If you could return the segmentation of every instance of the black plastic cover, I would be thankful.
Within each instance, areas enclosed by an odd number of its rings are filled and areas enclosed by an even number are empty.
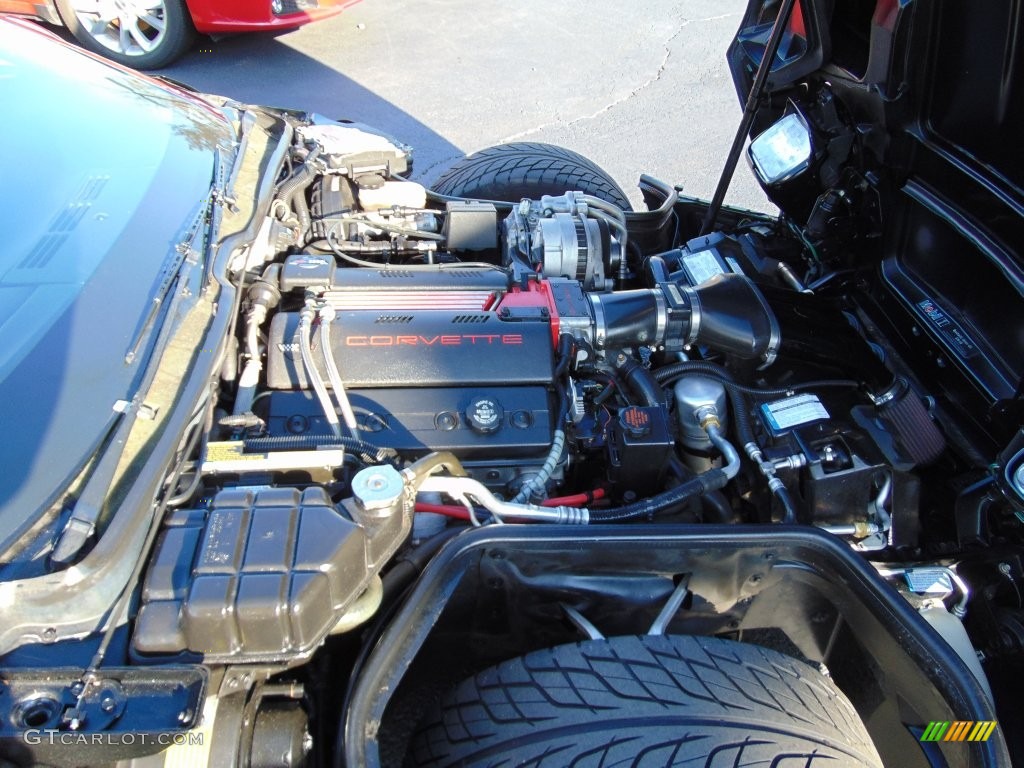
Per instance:
[[[333,256],[317,254],[294,254],[287,257],[282,267],[280,275],[280,289],[284,292],[316,286],[327,286],[332,285],[335,271],[335,260]]]
[[[446,216],[444,232],[449,251],[480,251],[497,250],[498,244],[497,209],[493,204],[467,201],[454,201],[446,203]]]
[[[884,480],[892,473],[894,485],[900,474],[894,470],[906,465],[895,453],[887,458],[882,445],[892,442],[892,437],[878,422],[873,406],[863,404],[864,396],[856,392],[833,390],[772,399],[759,406],[758,413],[767,436],[762,445],[769,460],[797,454],[805,456],[806,464],[798,470],[784,469],[779,474],[799,502],[798,506],[804,511],[799,521],[808,524],[852,524],[864,521]],[[916,498],[904,498],[899,503],[916,504]],[[891,502],[895,514],[898,505],[897,499]]]
[[[361,593],[370,577],[366,563],[367,536],[362,528],[338,512],[323,489],[315,486],[302,492],[291,488],[231,489],[219,492],[207,509],[180,511],[171,516],[159,538],[144,584],[141,606],[132,642],[138,654],[174,654],[190,651],[211,660],[277,659],[309,650],[321,641],[343,609]]]
[[[674,439],[666,409],[658,406],[644,407],[634,405],[621,410],[612,428],[612,439],[607,443],[611,479],[621,486],[622,490],[631,490],[640,495],[650,495],[659,491],[668,461],[674,450]]]
[[[496,313],[485,311],[416,310],[392,312],[360,310],[339,312],[331,331],[332,353],[346,385],[354,388],[513,385],[549,385],[553,375],[553,352],[548,322],[502,322]],[[299,315],[295,313],[278,313],[271,322],[268,349],[267,382],[271,389],[308,389],[312,388],[303,366],[298,339]],[[319,347],[319,333],[313,338],[314,360],[324,381],[328,380],[322,351]]]
[[[493,458],[531,456],[546,453],[551,444],[552,430],[550,394],[543,386],[489,387],[485,389],[458,387],[433,388],[357,389],[346,390],[358,424],[360,439],[380,447],[394,448],[404,455],[437,451],[452,451],[461,458]],[[270,435],[331,435],[320,404],[309,392],[277,392],[270,394],[266,423]],[[475,428],[481,399],[494,403],[494,422]]]

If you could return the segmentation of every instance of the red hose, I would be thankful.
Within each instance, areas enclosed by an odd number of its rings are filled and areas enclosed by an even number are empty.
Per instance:
[[[423,503],[415,503],[415,512],[422,512],[440,514],[466,521],[471,520],[468,511],[463,506],[449,505],[442,505]]]
[[[588,492],[567,496],[550,498],[541,502],[541,506],[549,507],[560,506],[580,506],[604,497],[606,493],[604,488],[598,488]]]

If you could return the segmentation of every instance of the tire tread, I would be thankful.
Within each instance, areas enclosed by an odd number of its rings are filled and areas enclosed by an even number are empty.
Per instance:
[[[628,199],[618,184],[596,164],[574,151],[553,145],[536,142],[514,142],[484,149],[457,162],[437,179],[432,188],[441,194],[484,199],[500,199],[494,196],[500,190],[548,187],[551,191],[547,194],[558,194],[574,189],[596,196],[620,206],[625,210],[631,210]]]
[[[855,709],[829,679],[803,662],[770,649],[713,638],[647,636],[583,642],[539,651],[494,666],[457,685],[442,701],[438,710],[425,720],[411,747],[411,766],[535,766],[694,766],[742,765],[775,766],[881,766],[877,753]]]

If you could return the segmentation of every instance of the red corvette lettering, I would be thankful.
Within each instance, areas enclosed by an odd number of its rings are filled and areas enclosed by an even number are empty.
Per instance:
[[[466,344],[471,345],[523,345],[523,336],[519,334],[464,334],[462,335],[438,335],[432,336],[402,335],[397,336],[383,335],[375,335],[371,336],[359,335],[346,336],[344,340],[345,347],[360,347],[371,346],[375,347],[398,346],[458,346]]]

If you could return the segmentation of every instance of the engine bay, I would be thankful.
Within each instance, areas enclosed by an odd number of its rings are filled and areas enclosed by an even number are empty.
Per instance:
[[[294,176],[310,175],[309,164],[344,170],[313,177],[308,232],[301,236],[302,216],[272,223],[307,243],[269,264],[250,286],[233,413],[220,421],[247,453],[313,450],[340,438],[363,444],[360,449],[415,460],[435,451],[450,451],[475,478],[500,497],[534,501],[596,491],[608,502],[649,497],[663,491],[669,477],[677,482],[721,464],[722,450],[706,432],[713,420],[721,440],[735,427],[742,442],[730,447],[753,455],[776,499],[751,497],[743,520],[798,519],[805,523],[828,523],[832,515],[816,518],[823,483],[852,488],[864,511],[857,521],[888,535],[890,526],[871,505],[895,468],[930,464],[946,444],[906,380],[888,371],[850,321],[803,285],[777,251],[781,244],[765,221],[750,221],[742,233],[715,232],[652,254],[627,236],[627,217],[673,219],[677,191],[647,178],[660,203],[651,214],[628,214],[602,199],[574,191],[517,204],[449,200],[427,208],[427,190],[414,182],[384,177],[394,159],[377,168],[366,158],[325,154],[327,147],[315,142]],[[847,369],[807,336],[828,335],[832,346],[846,345]],[[820,367],[800,355],[802,345],[815,345]],[[743,404],[734,426],[726,389]],[[747,412],[749,395],[758,396],[756,425]],[[370,167],[354,178],[346,171],[360,162]],[[209,462],[211,468],[230,471],[230,463]]]
[[[72,237],[50,229],[17,266],[17,296],[75,296],[42,337],[37,316],[8,352],[12,361],[7,487],[33,503],[7,502],[7,548],[0,566],[0,763],[72,765],[402,766],[777,763],[972,767],[1010,764],[1024,753],[1024,718],[1017,683],[1024,671],[1024,311],[1019,157],[988,153],[989,116],[975,101],[1005,102],[986,86],[1013,71],[997,55],[969,78],[956,65],[939,87],[927,78],[952,29],[991,38],[995,17],[929,4],[851,4],[751,1],[728,60],[745,111],[709,201],[646,174],[630,196],[594,162],[566,148],[529,141],[500,144],[461,158],[434,180],[414,174],[412,148],[368,125],[185,92],[173,84],[137,81],[125,93],[154,88],[170,106],[151,115],[189,162],[163,157],[158,184],[135,172],[152,158],[142,145],[122,180],[138,194],[123,236],[107,219],[96,178],[53,221],[85,223]],[[726,206],[729,183],[743,153],[775,214]],[[85,276],[89,251],[101,265],[74,287],[48,247]],[[864,60],[847,46],[847,27],[866,30]],[[114,122],[111,147],[138,129]]]
[[[676,189],[646,176],[640,181],[650,211],[639,214],[579,189],[513,202],[447,197],[402,177],[412,159],[406,147],[362,128],[330,123],[300,125],[270,213],[257,239],[232,265],[247,278],[234,351],[222,373],[222,397],[196,469],[176,498],[184,503],[158,545],[133,639],[136,652],[245,661],[286,659],[308,654],[349,614],[406,540],[421,541],[453,524],[662,522],[815,526],[842,538],[853,550],[883,559],[907,553],[924,554],[937,533],[921,519],[934,494],[928,484],[951,454],[934,399],[873,331],[849,278],[781,219],[726,211],[721,218],[728,228],[688,237],[694,215]],[[332,504],[349,510],[350,522],[323,517]],[[233,631],[209,622],[227,612],[238,617]],[[272,546],[256,542],[278,538],[282,514],[293,532]],[[303,539],[314,519],[321,535]]]
[[[1013,655],[1019,563],[1000,554],[1021,535],[1021,440],[1011,429],[975,429],[984,401],[949,399],[902,357],[875,305],[874,266],[855,261],[875,237],[871,205],[820,220],[823,194],[802,229],[790,219],[724,208],[707,232],[708,206],[647,175],[639,183],[648,211],[634,212],[599,189],[542,189],[517,201],[431,190],[408,179],[410,149],[368,129],[316,120],[299,123],[268,214],[254,240],[231,259],[242,300],[197,461],[180,479],[146,575],[130,648],[137,663],[186,662],[280,670],[317,658],[317,650],[371,622],[391,599],[390,579],[411,559],[467,528],[557,525],[597,530],[624,525],[717,526],[783,531],[806,526],[832,534],[863,558],[933,625],[991,697],[988,680],[971,646],[995,657]],[[727,590],[710,632],[731,632],[745,599]],[[1001,471],[981,478],[975,458],[1003,442]],[[493,579],[518,596],[538,591],[538,583],[517,573]],[[564,607],[571,624],[584,631],[588,621]],[[589,610],[615,615],[600,600]],[[985,607],[966,613],[968,599]]]

